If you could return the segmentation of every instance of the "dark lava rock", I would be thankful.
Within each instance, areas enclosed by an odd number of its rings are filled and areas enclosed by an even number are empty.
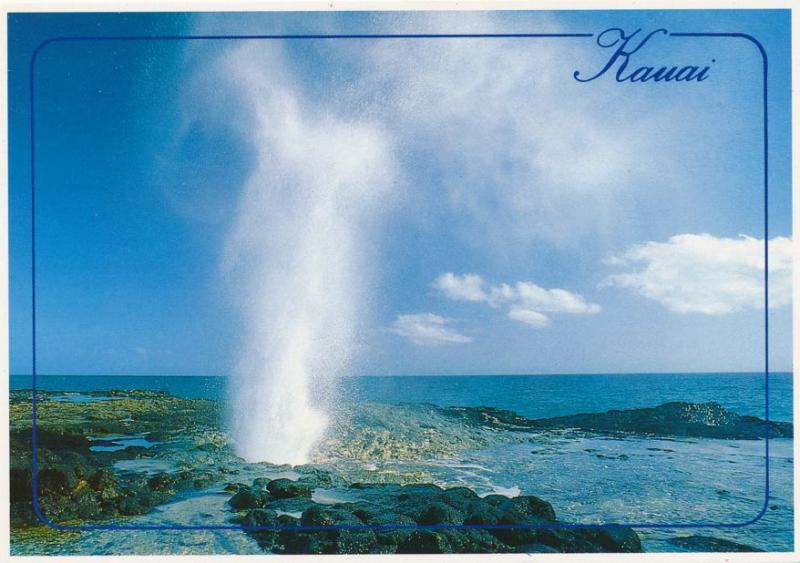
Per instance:
[[[161,473],[151,477],[148,481],[148,487],[152,490],[157,491],[168,490],[173,489],[172,480],[168,473]]]
[[[424,506],[420,509],[420,514],[416,521],[422,525],[451,524],[461,524],[464,519],[464,514],[451,506],[442,502],[435,502]]]
[[[398,545],[396,553],[411,554],[439,554],[454,553],[453,549],[446,535],[438,531],[426,530],[415,530],[403,541]]]
[[[349,488],[360,490],[364,490],[375,489],[385,490],[389,487],[393,487],[398,488],[402,486],[393,484],[373,483],[369,483],[357,482],[349,485]]]
[[[124,496],[118,503],[118,510],[120,514],[129,516],[145,514],[149,511],[150,507],[139,498],[135,496]]]
[[[282,514],[278,516],[278,522],[282,527],[299,526],[299,519],[286,514]]]
[[[536,542],[541,530],[534,525],[546,525],[555,521],[555,514],[551,504],[534,496],[521,496],[508,499],[495,507],[500,513],[500,517],[496,523],[505,527],[490,529],[491,533],[501,540],[511,545],[516,546]]]
[[[512,551],[511,547],[502,542],[488,531],[483,529],[445,529],[440,531],[448,540],[453,551],[457,553],[503,553]]]
[[[318,504],[306,497],[270,498],[263,509],[251,510],[240,522],[247,524],[262,522],[281,522],[289,528],[274,534],[253,535],[266,550],[278,553],[311,554],[336,553],[496,553],[521,552],[638,552],[642,550],[638,536],[630,528],[618,527],[583,529],[558,528],[553,505],[535,496],[508,497],[494,494],[483,498],[464,487],[444,489],[435,485],[360,484],[350,488],[359,492],[359,501],[327,505]],[[268,490],[282,491],[299,483],[287,480],[275,480],[267,483]],[[278,512],[301,512],[300,525],[321,528],[317,530],[296,529],[297,520],[285,515],[273,517]],[[270,494],[254,486],[235,493],[234,498],[244,494]],[[463,524],[487,528],[459,527]],[[299,482],[310,488],[311,484]]]
[[[335,543],[327,538],[301,531],[283,531],[279,534],[279,538],[282,548],[278,552],[289,554],[336,554],[336,547]]]
[[[44,449],[38,449],[40,469],[37,474],[38,498],[42,512],[47,519],[57,523],[72,520],[99,520],[121,516],[145,514],[157,505],[169,501],[175,494],[169,474],[161,474],[149,477],[139,476],[121,478],[109,467],[104,465],[109,458],[90,451],[83,452]],[[24,518],[23,523],[35,522],[36,518],[32,510],[32,496],[31,469],[29,465],[20,463],[20,452],[15,451],[11,469],[11,481],[12,503],[12,512],[17,526],[21,523],[18,518]]]
[[[369,529],[363,529],[359,530],[340,530],[335,533],[336,539],[336,553],[341,554],[365,554],[373,552],[377,546],[377,538],[374,531]]]
[[[576,429],[595,432],[639,434],[654,436],[680,436],[728,439],[757,439],[765,437],[767,427],[765,421],[757,417],[739,415],[714,402],[696,404],[681,402],[671,402],[652,408],[645,408],[622,410],[611,410],[605,413],[578,414],[530,421],[529,427],[535,429]],[[769,437],[792,437],[793,432],[791,423],[769,421]]]
[[[10,471],[10,499],[12,503],[21,502],[30,502],[33,494],[32,489],[32,480],[30,468],[12,467]]]
[[[368,524],[375,526],[393,526],[385,528],[379,528],[375,530],[378,545],[383,547],[382,551],[392,553],[396,551],[397,545],[401,544],[415,529],[411,526],[416,526],[416,522],[407,516],[394,513],[382,513],[370,517]],[[394,526],[404,526],[402,527],[392,527]]]
[[[231,507],[237,510],[247,509],[262,508],[266,506],[272,499],[270,493],[260,490],[251,487],[241,490],[234,495],[228,502]]]
[[[640,540],[638,536],[632,529],[619,526],[610,526],[601,528],[587,528],[574,530],[581,536],[597,547],[597,552],[617,552],[621,553],[630,552],[641,552],[642,548]]]
[[[162,504],[170,500],[173,495],[167,492],[157,491],[150,491],[146,489],[130,488],[125,490],[123,495],[118,501],[117,506],[119,513],[123,515],[139,515],[146,514],[152,510],[157,505]]]
[[[270,510],[256,509],[250,511],[242,518],[237,521],[244,527],[275,527],[284,525],[279,521],[277,513]],[[279,535],[279,530],[248,530],[248,534],[254,538],[262,549],[270,550],[274,547]]]
[[[90,443],[88,439],[82,436],[62,432],[47,430],[42,430],[40,427],[37,431],[37,449],[42,448],[57,451],[63,450],[70,452],[85,452],[89,450]],[[30,444],[30,432],[26,432],[26,439]]]
[[[464,524],[473,525],[493,525],[498,523],[503,513],[495,506],[486,502],[482,503],[476,503],[472,505],[463,522]]]
[[[101,500],[105,503],[110,503],[121,497],[122,493],[119,481],[117,477],[111,469],[104,468],[95,472],[89,480],[89,484],[93,490],[97,491]]]
[[[492,506],[499,506],[506,502],[510,498],[505,496],[497,494],[491,494],[482,498],[483,502],[488,504]]]
[[[311,531],[284,531],[280,536],[284,553],[309,554],[361,554],[375,552],[378,545],[377,538],[373,530],[359,527],[364,526],[359,518],[345,509],[334,507],[314,506],[303,512],[300,522],[302,526],[333,526],[331,530]],[[334,528],[339,526],[344,528]]]
[[[554,510],[550,503],[534,496],[519,496],[507,500],[498,506],[503,513],[503,518],[512,517],[524,521],[530,520],[543,519],[550,522],[554,522],[556,518]]]
[[[67,494],[75,487],[78,479],[72,469],[66,466],[56,466],[44,468],[38,471],[37,477],[39,490],[44,496],[49,493],[58,494]]]
[[[435,484],[409,484],[401,487],[400,492],[396,497],[400,500],[418,500],[425,497],[441,493],[445,490]]]
[[[375,519],[379,519],[382,515],[386,514],[385,509],[378,505],[371,503],[358,502],[356,503],[348,503],[348,507],[356,517],[357,517],[363,522],[371,523]]]
[[[223,491],[228,492],[236,493],[242,490],[249,488],[247,485],[240,483],[229,483],[224,486]]]
[[[313,468],[303,468],[302,472],[302,476],[299,481],[314,486],[312,487],[330,488],[343,485],[345,484],[341,478],[336,478],[330,473],[324,470]]]
[[[313,490],[315,487],[313,484],[301,481],[294,481],[283,478],[270,481],[267,485],[267,489],[272,496],[277,499],[287,498],[302,497],[310,498]]]
[[[516,413],[488,407],[451,407],[438,409],[445,415],[458,417],[470,425],[517,431],[571,429],[601,433],[658,436],[698,437],[726,439],[764,439],[768,426],[770,438],[793,437],[792,423],[771,421],[767,423],[758,417],[740,415],[725,408],[716,402],[701,403],[669,402],[656,407],[621,410],[611,410],[604,413],[585,413],[542,419],[528,419]]]
[[[462,510],[471,505],[480,498],[475,492],[468,488],[464,487],[455,487],[447,489],[442,493],[441,498],[442,501],[454,507]]]
[[[692,552],[762,552],[763,550],[744,544],[738,543],[724,539],[707,536],[693,535],[670,538],[666,541],[671,544]]]
[[[174,487],[176,490],[183,491],[193,489],[202,489],[208,487],[217,481],[216,476],[212,473],[208,471],[183,471],[174,477],[173,482]]]
[[[262,508],[257,508],[250,511],[242,517],[237,520],[242,526],[250,527],[267,526],[278,526],[282,525],[278,521],[278,513],[273,510],[266,510]]]
[[[608,528],[579,528],[575,529],[559,528],[541,528],[536,530],[535,538],[530,545],[543,545],[563,553],[626,553],[633,552],[637,553],[642,551],[641,544],[638,537],[634,531],[628,528],[620,527],[610,527]],[[529,545],[519,545],[518,551],[529,549]]]
[[[251,510],[238,521],[245,526],[274,525],[289,526],[276,534],[274,530],[247,530],[265,550],[280,553],[309,554],[338,553],[499,553],[528,551],[533,552],[610,552],[639,551],[641,547],[635,532],[626,528],[598,530],[547,529],[557,521],[551,504],[534,496],[506,497],[496,494],[482,499],[471,490],[463,488],[444,489],[433,485],[374,485],[356,488],[364,492],[364,500],[334,505],[321,505],[303,497],[297,497],[269,500],[263,508]],[[296,512],[301,511],[300,525],[322,528],[318,530],[295,529],[298,520],[285,515],[275,517],[277,511]],[[486,524],[488,529],[458,528],[463,523],[470,525]],[[251,487],[234,495],[264,492]],[[445,528],[427,530],[424,526],[440,526]]]
[[[300,522],[304,526],[357,526],[362,525],[362,521],[350,511],[338,507],[317,505],[309,508],[303,512]]]

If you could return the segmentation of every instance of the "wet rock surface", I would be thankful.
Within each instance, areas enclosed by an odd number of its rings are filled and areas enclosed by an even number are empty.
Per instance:
[[[560,527],[553,507],[547,502],[534,496],[507,497],[500,495],[489,495],[482,498],[469,488],[459,487],[446,489],[430,484],[409,485],[353,483],[348,489],[356,492],[357,500],[331,505],[319,504],[308,498],[302,485],[292,489],[294,496],[242,509],[237,499],[244,491],[239,492],[228,502],[237,515],[232,519],[243,526],[267,552],[299,554],[348,553],[491,553],[528,552],[641,552],[641,544],[634,530],[621,527],[574,529]],[[287,516],[285,509],[287,500],[294,500],[299,517]],[[281,479],[267,483],[267,488],[289,490]],[[262,490],[261,484],[254,483],[248,490],[255,496]],[[272,528],[267,530],[250,529],[261,526]]]
[[[445,412],[460,418],[469,424],[507,430],[530,431],[569,429],[608,434],[636,435],[654,437],[687,437],[754,440],[764,438],[768,429],[770,438],[793,437],[792,423],[771,421],[767,423],[758,417],[739,415],[714,402],[700,403],[670,402],[656,407],[608,411],[603,413],[587,413],[540,419],[528,419],[513,412],[487,407],[444,408]]]
[[[364,403],[357,411],[345,413],[334,422],[334,427],[326,440],[321,446],[317,461],[323,462],[329,457],[366,461],[397,460],[410,460],[450,456],[466,450],[482,448],[504,437],[498,434],[487,433],[478,425],[466,425],[447,410],[428,404],[409,404],[395,405],[372,403]]]
[[[61,401],[64,392],[38,392],[36,481],[38,502],[41,514],[50,522],[58,524],[76,524],[144,514],[188,491],[202,489],[228,476],[222,467],[209,462],[214,456],[208,452],[210,445],[214,453],[225,444],[218,429],[219,406],[213,401],[179,399],[161,391],[120,391],[87,392],[83,395],[98,398],[88,402]],[[30,392],[14,391],[10,401],[11,487],[12,527],[24,527],[40,523],[33,509],[33,454]],[[131,438],[147,445],[124,445]],[[131,470],[119,470],[121,462]],[[108,444],[122,444],[108,449]]]

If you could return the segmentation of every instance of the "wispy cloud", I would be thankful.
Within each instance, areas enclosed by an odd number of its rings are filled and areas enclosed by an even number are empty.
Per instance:
[[[644,151],[664,159],[673,133],[659,119],[667,109],[647,106],[647,112],[637,111],[634,99],[609,110],[604,84],[595,84],[594,96],[586,96],[582,83],[564,79],[564,60],[573,68],[584,66],[585,51],[561,42],[528,43],[463,39],[458,41],[414,41],[398,46],[387,41],[362,45],[348,58],[360,62],[363,70],[358,87],[353,89],[370,107],[389,106],[392,125],[404,133],[403,154],[414,155],[422,151],[436,153],[437,160],[418,159],[410,173],[437,177],[445,202],[431,212],[444,213],[456,232],[474,246],[495,253],[510,252],[537,238],[559,243],[575,241],[609,227],[610,218],[619,215],[620,208],[634,205],[648,193],[632,189],[642,180],[654,181],[650,164],[635,155]],[[394,30],[436,33],[452,33],[455,24],[461,32],[490,33],[508,32],[510,22],[501,16],[475,13],[460,15],[456,25],[451,17],[432,14],[423,21],[397,19]],[[536,28],[558,32],[563,26],[556,18],[542,14]],[[621,114],[632,111],[638,118],[629,121],[625,139],[616,133]],[[417,213],[425,213],[428,195],[416,192],[413,200]],[[663,174],[676,175],[679,168],[664,166]],[[662,135],[649,134],[654,122],[659,124]],[[530,109],[548,107],[546,113]]]
[[[534,310],[516,307],[512,307],[507,315],[509,319],[516,320],[527,324],[535,328],[542,328],[550,324],[550,319],[545,315]]]
[[[398,315],[389,330],[408,339],[416,345],[435,345],[447,343],[467,343],[472,341],[471,337],[462,334],[448,327],[454,320],[430,313]]]
[[[721,238],[705,233],[701,234],[683,234],[672,236],[665,242],[647,242],[631,246],[621,254],[611,256],[604,261],[611,266],[626,268],[628,271],[607,276],[601,285],[628,288],[643,296],[655,300],[674,312],[719,315],[745,310],[762,309],[764,304],[764,240],[741,235],[739,238]],[[777,237],[769,240],[769,287],[770,307],[775,308],[791,303],[792,285],[791,275],[792,257],[792,240],[784,237]]]
[[[456,301],[484,302],[493,307],[509,306],[508,318],[525,323],[535,328],[541,328],[550,324],[550,318],[547,314],[566,314],[589,315],[599,313],[601,309],[599,305],[587,302],[583,296],[560,288],[546,289],[530,281],[522,281],[511,284],[503,283],[491,286],[487,284],[480,275],[474,273],[459,275],[450,272],[439,275],[430,286],[441,292],[449,299]]]

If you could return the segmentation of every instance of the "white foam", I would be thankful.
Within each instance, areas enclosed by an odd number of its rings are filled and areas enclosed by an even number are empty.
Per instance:
[[[519,496],[521,493],[521,489],[516,486],[509,487],[509,488],[496,485],[492,485],[492,489],[489,493],[485,493],[480,495],[482,497],[488,496],[490,494],[497,494],[513,498]]]
[[[226,278],[239,296],[246,323],[246,336],[231,385],[232,427],[237,453],[247,460],[297,465],[308,462],[329,421],[329,406],[311,396],[311,386],[329,386],[328,379],[342,374],[351,361],[357,341],[356,324],[364,319],[368,303],[366,287],[370,274],[372,234],[381,210],[387,207],[393,179],[391,152],[383,131],[369,122],[340,119],[304,98],[277,50],[245,45],[226,54],[222,67],[235,93],[237,106],[248,115],[240,131],[251,146],[255,162],[240,197],[235,226],[228,237],[223,263]]]

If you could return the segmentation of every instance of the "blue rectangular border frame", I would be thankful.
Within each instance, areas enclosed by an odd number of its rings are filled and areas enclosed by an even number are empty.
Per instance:
[[[698,38],[734,38],[746,40],[756,46],[761,55],[763,65],[764,193],[764,308],[765,362],[764,366],[765,400],[765,493],[762,508],[753,518],[744,522],[732,523],[619,523],[597,524],[565,523],[472,525],[460,524],[413,525],[406,524],[307,526],[245,526],[239,525],[181,526],[159,525],[63,525],[50,521],[42,512],[38,498],[37,465],[36,332],[35,196],[35,63],[40,52],[48,45],[67,42],[110,41],[190,41],[239,40],[291,40],[358,39],[365,40],[494,38],[595,38],[593,33],[551,34],[528,33],[506,34],[369,34],[315,35],[200,35],[126,36],[62,36],[49,38],[34,48],[29,67],[31,210],[32,267],[31,271],[32,305],[32,500],[34,513],[40,521],[51,528],[67,531],[116,530],[215,530],[275,531],[284,530],[307,531],[342,530],[441,529],[533,529],[618,528],[622,527],[664,529],[715,528],[725,529],[746,527],[759,521],[767,511],[769,498],[769,339],[768,258],[768,109],[767,96],[768,56],[762,44],[752,35],[737,33],[668,32],[669,37]]]

